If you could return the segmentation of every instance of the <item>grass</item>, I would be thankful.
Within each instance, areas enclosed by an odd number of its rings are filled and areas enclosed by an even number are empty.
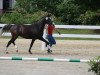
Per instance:
[[[92,29],[88,30],[90,29],[58,29],[58,31],[62,34],[98,34],[93,31],[95,30],[90,30]],[[100,40],[100,38],[67,38],[69,37],[63,38],[58,37],[55,39],[66,40]],[[55,33],[57,33],[56,31]]]
[[[58,37],[54,39],[59,40],[100,40],[99,38],[66,38],[68,37],[64,38],[60,38],[60,36],[58,39]]]
[[[61,34],[95,34],[94,31],[94,30],[81,29],[58,29],[59,32],[61,32]],[[56,32],[55,31],[55,33],[56,33]]]

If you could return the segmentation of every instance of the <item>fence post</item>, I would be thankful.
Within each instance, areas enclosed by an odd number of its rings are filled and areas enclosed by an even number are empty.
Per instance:
[[[45,48],[45,44],[46,43],[42,42],[42,50],[45,50],[46,46]],[[46,29],[44,29],[43,38],[46,39]]]

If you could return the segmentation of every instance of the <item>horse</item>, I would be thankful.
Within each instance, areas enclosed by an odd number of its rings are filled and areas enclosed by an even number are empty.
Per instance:
[[[30,25],[21,24],[19,25],[15,24],[15,25],[8,24],[10,25],[6,25],[2,28],[1,33],[2,35],[2,33],[10,31],[10,32],[12,36],[10,40],[6,46],[6,53],[8,53],[7,48],[8,50],[9,45],[12,43],[15,47],[16,48],[16,52],[18,52],[18,47],[16,46],[15,41],[18,37],[18,36],[28,39],[32,39],[28,52],[31,54],[32,54],[31,49],[33,45],[33,44],[35,41],[37,39],[42,41],[45,42],[48,48],[47,52],[50,53],[52,52],[49,47],[49,42],[43,38],[43,32],[46,24],[47,25],[52,24],[52,22],[51,15],[49,14],[44,16],[39,20],[41,21],[38,21]]]

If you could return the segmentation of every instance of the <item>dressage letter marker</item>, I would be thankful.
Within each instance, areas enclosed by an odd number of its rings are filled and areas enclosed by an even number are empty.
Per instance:
[[[78,59],[64,59],[52,58],[33,58],[29,57],[31,58],[27,57],[0,57],[0,60],[23,60],[36,61],[55,61],[68,62],[89,62],[91,60]],[[95,61],[96,61],[96,60],[95,59]]]

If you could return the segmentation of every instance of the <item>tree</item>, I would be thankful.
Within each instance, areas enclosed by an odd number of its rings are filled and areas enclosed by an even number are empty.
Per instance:
[[[25,10],[29,13],[33,13],[38,11],[41,10],[46,12],[55,13],[56,12],[56,8],[58,4],[59,4],[64,0],[16,0],[17,2],[16,6],[19,8],[23,8]]]
[[[80,12],[79,7],[79,6],[75,4],[74,5],[74,0],[64,0],[64,2],[63,2],[59,5],[57,9],[58,11],[58,12],[57,16],[61,18],[62,20],[61,21],[66,23],[69,24],[78,24],[77,20],[76,19],[79,15],[79,10]]]
[[[75,0],[75,1],[79,6],[80,4],[80,6],[84,11],[84,9],[88,10],[97,11],[99,8],[100,10],[100,0]]]
[[[100,0],[75,0],[76,1],[74,2],[78,4],[80,9],[81,9],[81,11],[80,15],[78,19],[80,19],[81,24],[84,24],[91,25],[89,24],[94,25],[99,25],[100,23]]]
[[[53,14],[56,18],[56,20],[58,23],[69,24],[90,24],[88,25],[93,24],[98,24],[99,26],[100,22],[100,8],[98,7],[100,7],[99,3],[100,5],[100,0],[16,0],[16,4],[14,10],[15,11],[16,11],[23,16],[24,14],[24,16],[29,15],[33,15],[38,13],[36,12],[40,12],[41,14],[41,11],[45,13],[45,12]]]

